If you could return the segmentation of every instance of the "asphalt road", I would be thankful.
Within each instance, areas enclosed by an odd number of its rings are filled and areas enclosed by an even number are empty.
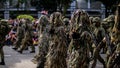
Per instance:
[[[36,68],[36,64],[33,64],[31,61],[35,54],[35,53],[29,53],[29,51],[28,50],[23,52],[23,54],[21,54],[13,50],[11,46],[4,46],[5,60],[6,65],[2,66],[4,65],[0,65],[0,68]],[[98,60],[96,68],[103,68],[102,64],[101,64]],[[100,55],[103,57],[105,57],[105,55],[103,54]],[[36,48],[36,53],[38,51],[37,46]],[[89,68],[92,66],[90,64],[90,67]]]
[[[5,66],[1,65],[0,64],[0,68],[36,68],[36,64],[33,64],[31,61],[32,57],[33,59],[34,53],[29,53],[29,51],[24,51],[24,53],[22,54],[20,54],[12,49],[12,48],[8,46],[4,46],[5,60],[6,65]]]

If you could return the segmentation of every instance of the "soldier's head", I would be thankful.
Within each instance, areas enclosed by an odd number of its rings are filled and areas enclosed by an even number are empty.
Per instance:
[[[92,38],[91,37],[90,33],[88,31],[84,31],[81,35],[81,37],[82,39],[90,42]]]
[[[0,35],[7,35],[10,30],[10,28],[8,24],[7,20],[1,20],[0,23]]]
[[[68,18],[64,18],[63,21],[63,22],[65,26],[69,25],[69,19]]]
[[[94,17],[93,19],[93,23],[95,26],[96,27],[100,27],[100,23],[101,21],[100,17]]]
[[[62,18],[62,14],[59,12],[53,12],[55,13],[51,14],[50,19],[50,23],[52,23],[57,26],[63,25]]]
[[[93,24],[93,18],[95,17],[90,16],[89,19],[90,20],[90,24]]]
[[[107,18],[108,25],[113,28],[115,21],[115,15],[109,15]]]
[[[106,18],[102,20],[101,24],[104,29],[108,29],[109,27],[108,22],[108,18]]]
[[[32,24],[32,21],[29,19],[25,19],[25,23],[28,24]]]
[[[39,19],[38,21],[38,25],[44,26],[48,24],[49,23],[48,18],[46,15],[42,15]]]
[[[79,26],[79,24],[84,25],[89,25],[90,24],[89,17],[88,13],[86,11],[79,9],[77,10],[73,13],[73,14],[71,18],[71,22],[73,23],[77,23]]]

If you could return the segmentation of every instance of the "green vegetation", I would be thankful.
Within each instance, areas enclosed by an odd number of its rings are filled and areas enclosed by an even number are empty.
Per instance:
[[[34,18],[30,15],[22,14],[24,15],[21,15],[17,16],[17,19],[28,19],[32,21],[34,21]]]

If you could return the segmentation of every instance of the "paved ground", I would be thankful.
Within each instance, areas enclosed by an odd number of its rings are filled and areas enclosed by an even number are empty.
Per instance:
[[[34,53],[29,53],[29,51],[24,51],[24,53],[23,54],[19,54],[19,53],[11,49],[13,48],[6,46],[4,47],[5,55],[5,61],[6,65],[4,66],[0,65],[0,68],[36,68],[36,64],[33,64],[31,61],[32,57],[33,59]]]
[[[0,65],[0,68],[36,68],[36,64],[33,64],[31,61],[31,60],[35,54],[33,53],[29,53],[29,51],[24,51],[23,54],[20,54],[12,49],[12,47],[6,46],[4,48],[5,55],[5,59],[6,65],[4,66]],[[102,63],[97,62],[97,67],[95,68],[102,68],[104,67],[100,64]],[[106,55],[102,54],[101,53],[102,57],[106,57],[104,56]],[[36,46],[36,50],[39,50],[37,48]],[[90,67],[89,66],[89,68],[90,68]]]

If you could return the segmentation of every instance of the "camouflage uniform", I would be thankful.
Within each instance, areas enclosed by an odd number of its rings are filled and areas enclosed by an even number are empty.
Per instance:
[[[69,35],[70,31],[70,22],[68,18],[64,18],[63,20],[64,26],[64,30],[66,34],[67,38],[68,44],[70,43],[70,39]]]
[[[21,20],[18,25],[16,34],[17,38],[16,43],[15,41],[13,49],[16,50],[20,47],[22,40],[24,37],[25,30],[23,26],[23,22]]]
[[[49,50],[47,54],[46,59],[45,68],[67,68],[66,62],[67,50],[67,44],[66,43],[67,39],[64,31],[63,22],[61,20],[62,16],[61,18],[61,13],[57,12],[56,12],[52,14],[54,16],[50,16],[55,18],[51,21],[52,27],[50,31],[50,35],[51,35],[49,46]]]
[[[94,33],[96,41],[96,45],[93,53],[93,59],[92,68],[95,68],[97,60],[98,59],[103,65],[105,68],[105,62],[102,57],[101,57],[99,53],[104,46],[105,48],[105,46],[102,42],[103,39],[105,35],[105,31],[101,26],[101,22],[99,17],[95,17],[93,20],[94,23],[95,21],[95,28]]]
[[[22,40],[20,50],[19,48],[18,52],[22,53],[24,49],[28,47],[29,45],[31,48],[31,49],[30,53],[34,53],[35,51],[35,47],[33,45],[33,40],[32,42],[33,34],[32,24],[31,21],[29,19],[25,19],[24,26],[23,26],[25,30],[24,38]]]
[[[71,40],[68,50],[68,55],[69,53],[68,58],[68,68],[88,68],[89,66],[89,57],[90,59],[89,52],[89,45],[90,45],[88,41],[88,38],[89,40],[91,36],[90,35],[89,29],[90,23],[88,16],[86,12],[81,10],[77,10],[73,15],[74,18],[72,20],[74,21],[70,22],[75,26],[73,26],[71,31],[73,32],[70,34],[71,38]]]
[[[35,63],[37,63],[37,68],[44,68],[44,64],[46,60],[46,55],[48,51],[49,43],[49,36],[50,24],[48,20],[47,16],[44,15],[40,17],[38,23],[39,21],[38,25],[38,29],[37,27],[39,34],[38,33],[39,37],[39,40],[38,38],[39,44],[38,43],[39,48],[39,52],[34,58],[32,61]]]
[[[0,23],[0,58],[1,62],[0,60],[0,65],[5,65],[4,59],[4,55],[3,48],[5,41],[5,36],[9,33],[10,29],[7,22],[3,20],[1,20]]]
[[[114,45],[114,49],[110,57],[109,58],[107,65],[107,68],[119,68],[120,66],[119,57],[120,59],[120,2],[119,5],[117,7],[115,18],[115,22],[111,35],[111,43],[115,44]]]
[[[93,31],[94,31],[95,27],[95,25],[93,24],[95,24],[93,20],[95,18],[93,17],[89,17],[90,23],[90,30]]]

